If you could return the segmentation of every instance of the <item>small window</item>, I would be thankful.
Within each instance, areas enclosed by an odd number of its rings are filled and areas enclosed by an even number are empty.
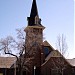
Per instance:
[[[35,24],[38,24],[39,20],[38,22],[39,19],[37,15],[35,18]]]
[[[44,47],[45,58],[50,52],[48,47]]]

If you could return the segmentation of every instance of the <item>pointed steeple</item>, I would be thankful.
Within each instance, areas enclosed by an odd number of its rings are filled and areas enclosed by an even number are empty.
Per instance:
[[[32,26],[41,25],[41,19],[39,17],[37,7],[36,0],[33,0],[32,6],[31,10],[30,17],[28,17],[28,26]]]
[[[33,0],[32,6],[31,10],[30,17],[33,17],[38,16],[38,12],[36,2],[36,0]]]

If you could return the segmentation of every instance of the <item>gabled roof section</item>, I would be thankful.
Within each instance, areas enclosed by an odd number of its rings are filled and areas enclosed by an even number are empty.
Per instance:
[[[61,53],[57,50],[52,51],[50,54],[49,54],[45,60],[47,61],[48,60],[52,57],[62,57]]]
[[[38,12],[36,2],[36,0],[33,0],[32,6],[31,10],[30,17],[33,17],[38,16]]]
[[[75,66],[75,58],[73,59],[67,59],[68,62],[73,66]]]
[[[55,59],[60,58],[61,58],[65,60],[65,62],[67,62],[70,66],[75,67],[75,59],[67,59],[57,50],[52,51],[46,58],[45,61],[41,66],[45,65],[46,64],[50,61],[51,58],[57,58]]]
[[[50,44],[46,41],[44,41],[43,44],[45,46],[50,46]]]
[[[49,63],[49,61],[51,58],[55,58],[58,57],[56,58],[63,57],[59,51],[58,50],[55,50],[51,51],[51,53],[46,57],[45,61],[41,66],[45,65],[48,61]]]
[[[0,68],[10,68],[13,63],[15,63],[16,59],[15,57],[0,57]]]
[[[48,46],[52,48],[52,50],[56,50],[45,40],[43,43],[44,46]]]

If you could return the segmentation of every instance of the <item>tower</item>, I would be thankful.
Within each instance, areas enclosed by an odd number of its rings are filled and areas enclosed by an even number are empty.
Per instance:
[[[32,5],[30,16],[31,17],[27,17],[28,24],[26,28],[25,27],[26,36],[25,43],[26,49],[26,53],[28,53],[29,57],[32,57],[33,59],[32,63],[32,67],[36,66],[37,71],[38,75],[41,75],[39,74],[40,70],[39,72],[41,64],[41,50],[42,46],[41,46],[43,42],[43,31],[45,27],[41,24],[41,19],[39,17],[37,7],[36,0],[33,0]]]

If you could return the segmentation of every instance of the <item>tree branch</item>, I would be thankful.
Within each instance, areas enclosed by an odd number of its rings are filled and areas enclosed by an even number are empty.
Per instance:
[[[5,54],[8,54],[16,57],[18,61],[18,56],[11,53],[6,53],[5,51]]]

